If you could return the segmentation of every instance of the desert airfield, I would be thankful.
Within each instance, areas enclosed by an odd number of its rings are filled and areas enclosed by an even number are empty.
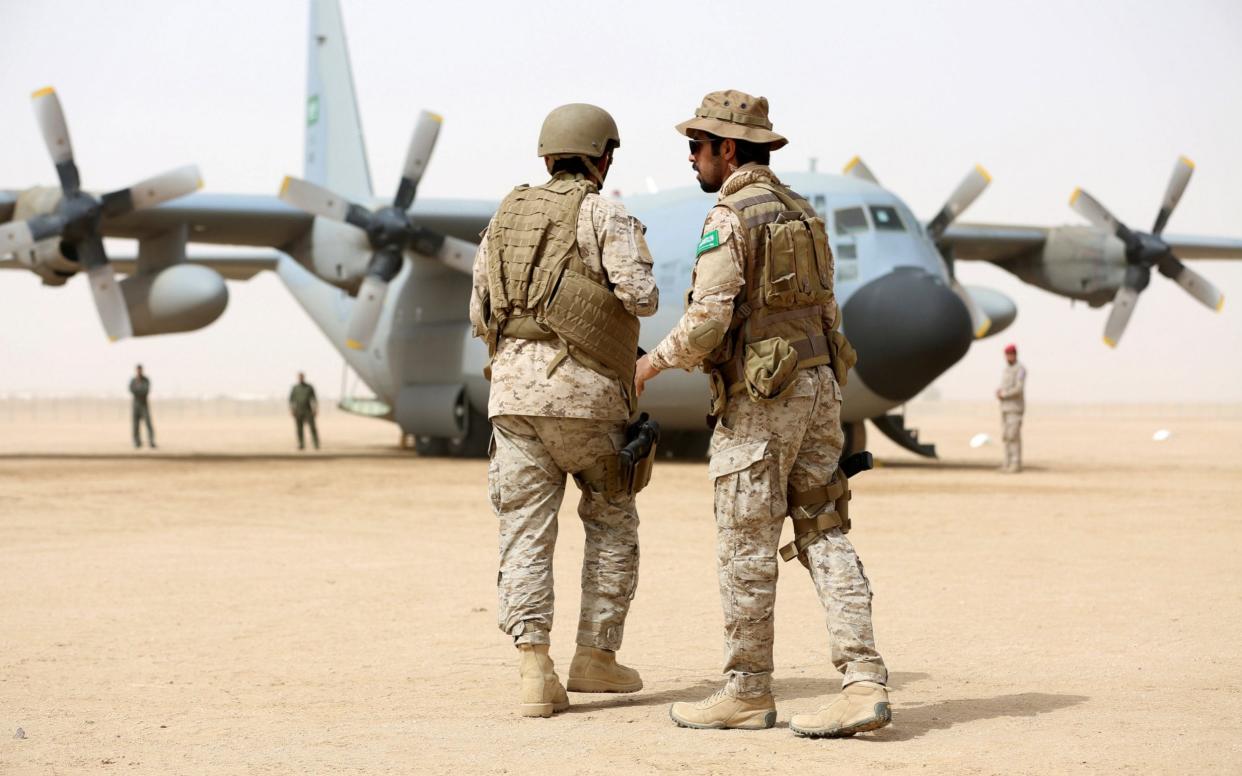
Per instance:
[[[621,659],[641,670],[647,687],[633,696],[571,694],[572,709],[547,721],[516,717],[516,654],[495,625],[495,522],[486,495],[484,462],[421,459],[396,449],[395,426],[326,410],[320,420],[324,451],[299,455],[280,405],[173,407],[153,402],[159,451],[132,451],[124,405],[0,403],[0,774],[571,773],[687,772],[1137,773],[1240,772],[1242,755],[1242,406],[1031,406],[1026,422],[1027,473],[1016,477],[996,473],[997,445],[969,448],[972,434],[1000,432],[993,404],[916,403],[910,421],[941,449],[940,463],[917,460],[873,434],[871,448],[885,465],[855,480],[854,539],[872,581],[878,643],[892,671],[893,727],[840,742],[797,740],[786,727],[791,714],[813,708],[839,688],[813,588],[798,564],[783,564],[777,612],[777,729],[755,732],[682,730],[667,719],[669,702],[708,696],[720,683],[720,613],[715,576],[711,493],[703,463],[665,463],[640,498],[643,566]],[[559,604],[552,651],[563,678],[573,649],[581,536],[571,499],[563,513],[556,569]],[[1151,441],[1159,427],[1174,432],[1168,442]]]

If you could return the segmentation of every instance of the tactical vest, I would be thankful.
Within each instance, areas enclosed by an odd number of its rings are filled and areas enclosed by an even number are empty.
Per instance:
[[[598,188],[580,175],[560,173],[542,187],[519,186],[502,201],[488,239],[488,302],[487,318],[489,354],[493,356],[502,338],[561,341],[564,354],[607,377],[617,378],[631,404],[639,328],[638,318],[626,310],[601,273],[587,266],[580,257],[577,242],[578,217],[585,196]],[[549,375],[559,362],[559,358],[549,369]]]
[[[735,213],[741,223],[747,243],[745,274],[745,296],[736,298],[733,320],[723,342],[707,359],[718,372],[729,395],[747,391],[756,400],[774,398],[791,385],[798,370],[828,364],[842,386],[857,356],[841,332],[824,328],[823,308],[834,300],[834,262],[823,221],[804,198],[781,184],[757,181],[724,198],[720,203]]]

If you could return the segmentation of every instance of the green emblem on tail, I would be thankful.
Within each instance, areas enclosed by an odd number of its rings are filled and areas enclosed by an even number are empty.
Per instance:
[[[703,236],[697,246],[696,257],[711,249],[718,247],[720,244],[719,234],[718,230],[713,230]]]

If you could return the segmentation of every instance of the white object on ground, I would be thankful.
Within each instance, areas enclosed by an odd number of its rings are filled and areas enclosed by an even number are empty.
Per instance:
[[[1153,434],[1152,441],[1161,442],[1168,440],[1172,436],[1172,432],[1166,429],[1159,429]]]
[[[978,448],[990,443],[991,439],[989,435],[985,433],[978,433],[972,437],[969,443],[971,448]]]

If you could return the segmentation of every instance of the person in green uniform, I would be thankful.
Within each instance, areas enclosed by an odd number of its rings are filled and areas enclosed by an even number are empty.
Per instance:
[[[141,448],[140,422],[145,421],[149,446],[152,450],[156,448],[148,400],[150,389],[150,380],[145,376],[141,365],[136,365],[136,376],[129,382],[129,390],[133,398],[132,405],[132,429],[134,448]]]
[[[292,387],[289,397],[289,407],[296,423],[299,450],[305,449],[304,436],[304,425],[309,425],[310,434],[315,449],[319,449],[319,440],[315,420],[318,408],[317,398],[313,386],[305,381],[304,373],[298,372],[298,382]]]

